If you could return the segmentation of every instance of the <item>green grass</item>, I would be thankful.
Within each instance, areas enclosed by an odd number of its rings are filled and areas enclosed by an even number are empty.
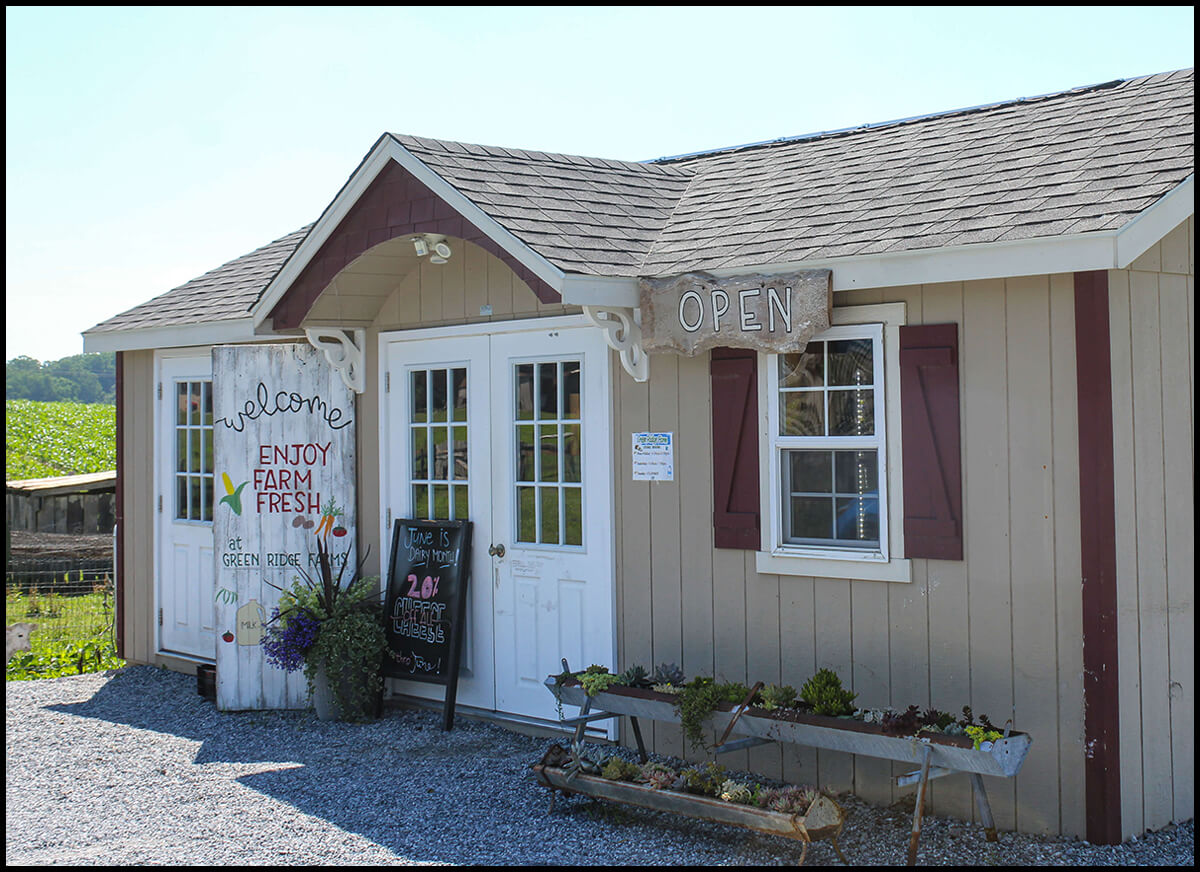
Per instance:
[[[6,593],[6,625],[25,622],[38,625],[30,637],[32,651],[16,653],[6,667],[6,680],[19,680],[54,677],[106,670],[123,666],[125,662],[117,658],[112,633],[113,611],[112,595],[101,590],[75,595],[56,593],[30,593],[9,589]]]
[[[110,405],[6,400],[6,481],[108,471],[116,468],[115,407]]]

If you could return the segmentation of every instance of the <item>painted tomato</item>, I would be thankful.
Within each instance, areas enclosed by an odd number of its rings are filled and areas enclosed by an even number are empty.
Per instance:
[[[230,631],[226,631],[221,638],[226,642],[233,642],[235,638],[234,634]]]
[[[340,526],[334,528],[332,532],[335,537],[344,537],[348,532],[347,528]]]

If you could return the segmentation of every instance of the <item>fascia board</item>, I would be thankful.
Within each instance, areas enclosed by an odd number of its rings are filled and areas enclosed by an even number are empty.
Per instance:
[[[638,279],[629,277],[592,276],[576,274],[566,274],[563,280],[561,292],[563,304],[621,307],[637,307],[639,299]]]
[[[1117,231],[1114,268],[1123,269],[1194,213],[1194,173]]]
[[[260,327],[283,295],[331,235],[376,177],[391,160],[395,161],[527,268],[561,294],[564,273],[530,248],[492,218],[390,136],[385,134],[377,143],[283,267],[268,285],[252,313],[256,329]]]
[[[743,275],[750,271],[765,275],[811,269],[829,269],[832,273],[832,284],[834,292],[860,289],[889,287],[1114,268],[1116,233],[1108,232],[1056,238],[1052,240],[1025,240],[841,258],[781,263],[751,267],[713,269],[706,271],[718,277]],[[638,307],[639,303],[637,279],[567,275],[564,282],[563,301],[577,305]]]
[[[143,328],[118,331],[84,332],[84,352],[129,351],[252,342],[284,337],[284,334],[266,335],[256,335],[254,322],[249,317],[212,322],[184,325]]]
[[[714,269],[707,272],[719,277],[736,276],[751,271],[767,275],[809,269],[831,269],[833,291],[841,291],[1084,271],[1126,268],[1131,262],[1194,213],[1194,174],[1118,230],[1087,233],[1043,239],[1019,240],[840,258],[770,264],[765,266]],[[635,307],[639,305],[637,279],[588,276],[569,274],[563,279],[563,302],[578,305]]]

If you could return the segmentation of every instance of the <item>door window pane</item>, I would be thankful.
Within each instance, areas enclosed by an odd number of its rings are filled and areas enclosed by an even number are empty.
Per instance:
[[[174,504],[174,517],[178,520],[208,522],[212,520],[214,497],[212,389],[211,380],[199,381],[180,381],[175,384],[175,464],[176,482]]]
[[[411,454],[412,517],[420,519],[462,519],[468,517],[469,447],[468,395],[467,368],[414,369],[409,375],[411,417],[409,422]]]
[[[582,362],[577,360],[516,364],[512,369],[514,435],[515,541],[528,544],[583,546],[582,501],[582,458],[581,407]],[[524,423],[536,418],[537,425]]]

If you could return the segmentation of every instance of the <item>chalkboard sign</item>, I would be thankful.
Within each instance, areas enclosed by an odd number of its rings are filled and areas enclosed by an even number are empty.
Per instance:
[[[388,646],[385,657],[384,673],[393,677],[444,685],[446,689],[443,729],[449,730],[452,724],[464,630],[470,565],[471,521],[454,521],[398,519],[394,523],[389,564],[385,622]]]

